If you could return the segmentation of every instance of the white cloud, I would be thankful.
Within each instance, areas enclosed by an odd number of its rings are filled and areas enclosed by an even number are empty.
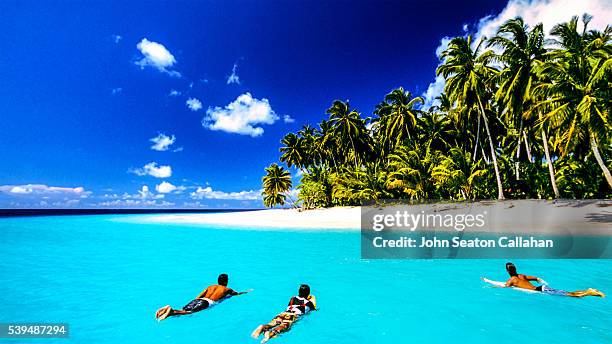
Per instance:
[[[163,165],[158,166],[156,162],[152,162],[145,165],[141,168],[134,169],[132,168],[127,171],[129,172],[141,176],[149,175],[158,178],[167,178],[172,175],[172,171],[171,166]]]
[[[157,185],[156,186],[156,192],[164,194],[169,193],[174,191],[177,190],[177,187],[169,182],[163,181],[163,182]]]
[[[444,90],[445,82],[444,77],[440,75],[435,78],[434,82],[430,83],[427,90],[423,95],[424,101],[423,108],[426,109],[439,103],[435,98],[441,94]],[[436,56],[440,59],[441,55],[448,46],[453,37],[444,36],[440,41],[440,43],[435,52]]]
[[[240,84],[240,79],[238,75],[237,74],[237,67],[238,67],[237,63],[234,63],[232,70],[232,72],[230,76],[228,76],[227,80],[227,84]]]
[[[570,0],[510,0],[502,11],[496,15],[491,15],[481,18],[478,22],[473,41],[475,45],[484,37],[490,38],[494,36],[501,25],[508,20],[518,16],[522,17],[526,24],[532,27],[539,23],[543,24],[544,31],[548,35],[554,25],[568,21],[574,16],[580,16],[586,12],[594,17],[588,27],[592,29],[604,30],[612,16],[612,7],[609,0],[586,0],[582,1]],[[424,94],[425,100],[424,108],[437,104],[434,99],[442,92],[445,84],[443,78],[437,77],[435,81],[431,83]],[[436,51],[437,56],[445,50],[450,40],[450,37],[443,37]],[[468,29],[464,26],[463,30]]]
[[[150,141],[154,143],[151,147],[152,150],[161,151],[167,151],[169,147],[170,146],[175,143],[176,139],[174,135],[170,136],[168,136],[162,133],[160,133],[155,137],[150,139]]]
[[[176,204],[173,202],[153,200],[140,200],[128,199],[126,200],[118,200],[99,202],[97,205],[101,207],[168,207],[173,206]]]
[[[254,125],[259,124],[272,124],[279,118],[272,109],[268,100],[264,98],[260,100],[252,97],[250,93],[246,93],[241,95],[234,101],[222,108],[220,107],[210,108],[206,111],[207,115],[202,121],[202,125],[211,130],[217,130],[245,135],[249,135],[253,137],[261,136],[264,132],[263,128]]]
[[[430,83],[427,90],[423,95],[424,100],[423,109],[427,109],[435,105],[439,105],[439,101],[436,99],[444,90],[445,84],[445,80],[443,75],[436,76],[435,82]]]
[[[246,191],[232,192],[216,191],[209,186],[204,188],[198,186],[197,190],[191,193],[191,197],[194,199],[209,199],[232,200],[259,200],[262,198],[261,194],[262,190],[252,190]]]
[[[162,199],[166,196],[163,194],[158,194],[152,193],[148,185],[144,185],[134,194],[130,194],[126,192],[120,195],[115,193],[113,194],[105,194],[100,198],[106,199],[126,201],[127,200],[151,200]]]
[[[111,91],[112,96],[113,95],[120,94],[122,92],[122,88],[120,87],[116,88],[113,88]]]
[[[181,95],[181,92],[174,89],[171,89],[169,93],[168,92],[168,96],[173,97],[175,97]]]
[[[122,37],[123,36],[118,35],[114,34],[116,35],[112,35],[111,37],[114,42],[115,43],[119,43],[121,41]]]
[[[489,38],[494,36],[498,28],[505,22],[518,16],[522,17],[527,25],[533,27],[539,23],[543,24],[544,31],[547,35],[554,25],[568,21],[574,16],[582,16],[585,12],[593,16],[588,28],[603,30],[609,23],[611,17],[612,19],[612,7],[609,0],[585,0],[581,1],[569,0],[510,0],[501,13],[496,16],[488,16],[480,19],[477,26],[478,30],[475,35],[476,41],[483,37]]]
[[[92,192],[85,191],[83,187],[76,187],[72,188],[68,187],[61,187],[49,186],[41,184],[29,184],[25,185],[6,185],[0,186],[0,192],[19,195],[32,194],[59,194],[86,197]]]
[[[183,202],[182,207],[185,208],[207,208],[210,207],[206,204],[204,204],[199,201],[194,201],[196,202]]]
[[[186,104],[189,109],[193,111],[197,111],[201,109],[202,109],[202,104],[200,100],[196,98],[189,98],[186,102]]]
[[[295,121],[295,119],[294,119],[288,115],[284,115],[283,118],[284,123],[294,123]]]
[[[137,44],[137,48],[143,56],[142,58],[135,63],[142,68],[149,66],[154,67],[160,71],[176,77],[181,77],[180,73],[171,69],[177,61],[172,54],[167,50],[165,46],[159,43],[147,40],[145,37]]]

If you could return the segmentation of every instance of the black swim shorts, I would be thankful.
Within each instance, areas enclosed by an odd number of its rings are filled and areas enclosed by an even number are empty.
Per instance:
[[[207,300],[201,299],[194,299],[186,305],[183,308],[184,311],[193,312],[197,312],[205,309],[209,307],[209,303]]]

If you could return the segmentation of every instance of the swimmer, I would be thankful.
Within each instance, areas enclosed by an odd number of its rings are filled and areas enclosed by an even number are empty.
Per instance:
[[[591,288],[584,290],[575,291],[569,292],[548,287],[541,278],[517,273],[516,267],[513,263],[509,262],[506,265],[506,269],[510,276],[510,278],[505,282],[505,287],[513,287],[530,290],[541,292],[546,294],[563,296],[578,297],[592,296],[605,297],[605,294],[595,289]],[[540,284],[539,286],[535,286],[531,283],[534,281]]]
[[[285,311],[279,314],[271,320],[268,324],[260,325],[252,332],[251,337],[257,339],[261,334],[263,332],[264,337],[260,343],[265,343],[270,339],[281,333],[289,331],[294,322],[298,320],[303,315],[313,310],[316,310],[316,300],[314,296],[310,294],[310,287],[303,283],[299,288],[298,295],[291,298]]]
[[[175,310],[169,305],[160,308],[156,313],[156,318],[161,321],[171,316],[176,316],[192,314],[205,309],[211,306],[220,300],[227,297],[245,294],[248,291],[242,292],[237,292],[227,287],[228,281],[228,274],[220,274],[218,277],[218,284],[209,286],[203,291],[193,300],[183,307],[182,310]]]

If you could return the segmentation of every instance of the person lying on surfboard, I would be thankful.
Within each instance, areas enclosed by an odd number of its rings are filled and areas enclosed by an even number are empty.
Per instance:
[[[536,291],[548,294],[575,297],[594,296],[605,297],[605,294],[595,289],[591,288],[584,290],[569,292],[561,290],[558,290],[548,287],[542,279],[537,277],[517,273],[516,267],[513,263],[509,262],[506,265],[506,269],[510,276],[510,278],[505,282],[505,287],[513,287]],[[542,285],[535,286],[530,281],[536,281]]]
[[[264,331],[264,337],[260,343],[265,343],[272,338],[283,332],[289,331],[293,323],[298,320],[298,318],[312,310],[316,310],[316,298],[310,294],[310,287],[303,283],[299,288],[298,295],[291,298],[285,311],[279,314],[275,317],[267,324],[258,326],[251,334],[252,338],[257,339]]]
[[[211,285],[201,292],[197,297],[182,308],[182,310],[175,310],[169,304],[157,310],[156,317],[159,321],[163,320],[170,316],[177,316],[191,314],[205,309],[211,306],[220,300],[232,296],[246,294],[249,291],[237,292],[227,287],[228,281],[228,274],[220,274],[218,277],[218,285]]]

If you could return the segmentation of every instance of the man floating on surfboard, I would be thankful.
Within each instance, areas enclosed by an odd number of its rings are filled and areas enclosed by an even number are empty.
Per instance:
[[[293,323],[298,320],[298,318],[312,310],[316,310],[316,298],[310,294],[310,287],[303,283],[299,288],[298,295],[291,298],[285,311],[279,314],[275,317],[267,324],[258,326],[251,335],[256,340],[264,331],[264,337],[260,343],[265,343],[272,338],[283,332],[289,331]]]
[[[521,274],[517,273],[516,267],[513,263],[509,262],[506,265],[506,269],[510,276],[510,278],[504,283],[499,283],[482,278],[485,282],[501,287],[511,287],[553,295],[576,297],[592,296],[605,297],[605,294],[595,289],[591,288],[584,290],[570,292],[554,289],[547,286],[545,281],[538,277]],[[535,281],[541,284],[538,286],[534,286],[530,281]]]
[[[228,297],[245,294],[249,291],[237,292],[227,287],[228,281],[228,274],[220,274],[218,277],[218,285],[211,285],[201,292],[197,297],[182,308],[182,310],[175,310],[169,305],[160,308],[156,313],[156,318],[160,321],[165,319],[170,316],[188,315],[205,309],[213,305],[223,299]]]

